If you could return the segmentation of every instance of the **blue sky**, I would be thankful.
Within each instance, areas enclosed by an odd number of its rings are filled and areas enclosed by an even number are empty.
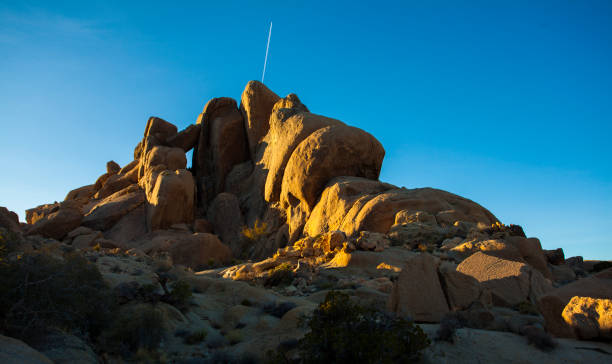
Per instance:
[[[609,142],[612,135],[612,2],[606,1],[498,1],[304,2],[158,2],[0,1],[0,162],[4,169],[0,184],[0,203],[24,216],[24,209],[63,198],[69,190],[92,182],[105,171],[105,163],[112,159],[123,165],[131,161],[133,149],[141,137],[148,116],[158,115],[182,128],[194,122],[208,99],[225,95],[238,99],[247,81],[261,78],[269,21],[274,22],[265,83],[280,95],[295,92],[313,112],[333,117],[369,131],[383,143],[387,153],[380,179],[408,188],[430,186],[460,194],[489,208],[502,222],[521,224],[529,236],[539,237],[545,248],[563,247],[567,256],[582,255],[586,258],[612,259],[612,161]]]

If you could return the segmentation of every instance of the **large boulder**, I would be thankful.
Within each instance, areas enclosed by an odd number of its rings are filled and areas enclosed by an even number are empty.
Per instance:
[[[244,116],[244,120],[250,154],[253,160],[257,147],[268,132],[269,128],[269,120],[275,103],[281,98],[270,90],[262,83],[258,81],[249,81],[244,90],[241,96],[241,100],[240,109]]]
[[[358,212],[365,203],[379,194],[385,191],[395,188],[395,186],[374,180],[357,177],[337,177],[328,183],[321,196],[319,201],[310,215],[304,229],[304,233],[313,237],[328,231],[337,230],[341,230],[344,225],[345,217],[357,215],[355,213],[349,213],[349,211],[354,211]]]
[[[21,232],[21,228],[19,222],[18,216],[16,213],[9,210],[5,207],[0,207],[0,227],[4,228],[11,232]]]
[[[117,162],[110,160],[112,161],[107,162],[106,166],[107,170],[107,174],[112,175],[117,174],[121,169],[120,165],[116,163]]]
[[[458,271],[456,265],[449,263],[442,263],[439,268],[439,273],[442,284],[448,300],[449,306],[452,311],[468,309],[473,302],[480,302],[485,305],[490,304],[491,298],[490,292],[486,289],[473,277]]]
[[[102,231],[109,229],[124,216],[144,203],[145,199],[144,191],[134,184],[126,188],[113,194],[98,202],[86,213],[82,222],[83,226]]]
[[[573,330],[577,337],[584,340],[595,339],[612,339],[612,299],[599,299],[587,297],[582,297],[574,296],[563,310],[562,315],[564,320]]]
[[[457,271],[474,278],[485,288],[489,289],[492,295],[493,303],[502,306],[513,306],[529,300],[535,302],[539,297],[552,290],[552,284],[543,277],[541,273],[524,263],[516,261],[508,260],[485,254],[481,252],[477,252],[466,259],[458,265]]]
[[[70,191],[66,196],[64,200],[75,200],[80,202],[84,204],[91,199],[96,192],[96,189],[94,184],[90,185],[87,185]]]
[[[33,224],[45,216],[55,212],[59,210],[61,203],[56,202],[52,204],[45,204],[26,210],[26,222],[29,224]]]
[[[140,241],[134,242],[139,244],[137,248],[148,254],[163,252],[167,252],[171,257],[174,264],[181,264],[194,269],[202,269],[213,266],[225,265],[231,262],[232,258],[231,250],[219,240],[217,236],[209,233],[191,233],[183,231],[169,231],[159,230],[150,237]]]
[[[436,260],[430,254],[420,254],[412,257],[407,260],[394,286],[388,302],[388,309],[402,316],[408,316],[417,321],[434,322],[439,322],[445,314],[449,313],[449,308],[438,277]]]
[[[213,226],[214,231],[224,243],[228,245],[237,257],[240,253],[241,232],[243,227],[242,215],[240,209],[238,198],[234,194],[224,192],[217,195],[211,204],[208,210],[208,220]]]
[[[234,99],[226,97],[209,100],[198,118],[197,125],[201,125],[199,138],[193,154],[193,164],[198,184],[199,203],[204,206],[218,193],[223,191],[226,177],[234,166],[247,160],[249,156],[242,114],[238,108]]]
[[[118,243],[123,246],[129,247],[129,242],[133,241],[143,236],[148,232],[147,229],[145,209],[145,204],[143,203],[138,206],[123,216],[108,230],[104,232],[104,237]]]
[[[191,224],[194,218],[195,186],[193,177],[189,171],[182,169],[175,171],[163,171],[158,174],[155,179],[155,183],[146,192],[146,202],[147,225],[150,230],[162,229],[178,223],[186,223]]]
[[[303,226],[328,182],[337,176],[354,176],[372,179],[378,179],[384,155],[384,150],[379,142],[371,135],[362,130],[344,125],[334,125],[317,130],[301,142],[292,154],[287,163],[283,177],[281,191],[281,206],[287,210],[287,218],[290,228],[290,234],[292,241],[302,233]]]
[[[168,122],[158,117],[150,117],[147,122],[146,129],[145,127],[144,137],[152,136],[161,142],[165,143],[177,134],[177,127],[171,123]]]
[[[318,115],[305,112],[301,112],[286,118],[287,109],[281,108],[272,114],[270,121],[270,128],[265,140],[269,144],[264,153],[263,162],[268,172],[266,180],[264,195],[266,201],[271,202],[279,201],[284,173],[289,159],[294,151],[301,142],[315,131],[322,128],[333,125],[345,125],[337,120]],[[275,109],[279,103],[286,103],[286,99],[281,99],[275,105]]]
[[[4,364],[53,364],[53,362],[47,357],[21,341],[7,336],[0,335],[0,362]]]
[[[131,170],[121,173],[121,171],[116,174],[111,175],[93,197],[96,199],[103,199],[133,184],[138,182],[138,165],[133,165]]]
[[[167,142],[170,147],[181,148],[186,152],[194,148],[198,141],[200,133],[201,125],[197,124],[196,126],[192,124],[174,136],[169,138]]]
[[[572,298],[576,296],[581,297],[589,297],[593,299],[612,299],[612,269],[608,269],[587,278],[583,278],[563,286],[557,288],[549,292],[538,300],[538,306],[539,310],[545,319],[547,331],[558,337],[575,337],[575,332],[565,321],[562,315],[563,311]]]
[[[83,215],[81,211],[80,204],[70,199],[69,201],[65,201],[58,205],[54,212],[47,214],[40,218],[31,226],[27,232],[30,235],[40,235],[60,240],[71,231],[80,225],[83,218]]]
[[[145,153],[143,158],[141,158],[139,168],[138,176],[140,180],[146,175],[147,171],[154,169],[156,167],[160,167],[165,170],[172,170],[172,171],[186,168],[187,162],[184,150],[180,148],[174,148],[163,146],[154,146]]]

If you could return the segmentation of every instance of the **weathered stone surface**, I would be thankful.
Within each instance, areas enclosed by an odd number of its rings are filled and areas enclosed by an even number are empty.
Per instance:
[[[548,267],[546,257],[542,249],[539,239],[535,238],[527,238],[516,236],[511,236],[506,239],[510,244],[512,244],[517,247],[522,257],[526,262],[539,271],[547,278],[551,279],[552,275]]]
[[[76,200],[84,203],[90,199],[96,192],[95,185],[87,185],[73,190],[69,192],[66,196],[64,200]]]
[[[491,304],[491,296],[489,291],[480,286],[480,283],[473,277],[457,271],[456,265],[448,263],[444,263],[439,266],[440,279],[448,301],[449,306],[452,311],[467,309],[474,302],[480,302],[486,305]]]
[[[136,184],[115,193],[97,203],[84,217],[82,224],[95,230],[103,231],[110,228],[124,216],[144,203],[145,197],[144,193]]]
[[[94,187],[95,191],[99,190],[103,186],[106,181],[110,176],[110,174],[106,173],[102,174],[104,175],[99,176],[95,183],[94,182]]]
[[[133,184],[138,182],[138,168],[134,168],[125,174],[114,174],[109,177],[99,191],[97,191],[93,197],[96,199],[103,199]]]
[[[193,228],[194,232],[199,233],[213,233],[213,225],[206,219],[200,218],[196,218],[194,221],[194,226]]]
[[[59,210],[61,204],[57,202],[52,204],[48,204],[40,205],[36,207],[26,210],[26,222],[29,224],[33,224],[43,217]]]
[[[345,217],[341,228],[349,237],[360,231],[364,230],[387,233],[395,221],[395,216],[398,211],[406,210],[411,211],[425,211],[437,217],[443,212],[452,211],[457,220],[476,223],[480,222],[488,224],[498,220],[489,211],[472,201],[445,191],[429,188],[407,189],[390,189],[371,198],[361,206],[355,205]]]
[[[205,205],[218,193],[223,191],[225,184],[225,179],[234,166],[247,160],[249,156],[244,124],[242,113],[238,110],[235,100],[231,98],[223,97],[208,101],[198,119],[197,125],[201,125],[198,142],[193,153],[193,165],[198,185],[199,205]]]
[[[403,316],[408,316],[417,321],[434,322],[439,322],[445,314],[449,312],[449,308],[438,278],[437,269],[438,262],[429,254],[420,254],[412,257],[407,260],[394,286],[388,302],[388,306],[389,310]]]
[[[550,265],[550,269],[552,276],[552,280],[564,284],[569,283],[576,280],[576,275],[573,269],[566,265]]]
[[[548,262],[553,265],[560,265],[565,263],[565,259],[564,252],[562,248],[557,248],[559,249],[551,250],[543,250],[543,252]]]
[[[482,252],[492,256],[494,256],[505,259],[523,262],[522,256],[516,246],[503,240],[495,239],[491,239],[487,240],[475,240],[467,241],[451,249],[450,252],[464,259],[477,252]]]
[[[0,207],[0,227],[4,228],[12,232],[20,232],[21,228],[19,222],[18,215],[14,212],[11,211],[4,207]]]
[[[596,299],[588,297],[582,297],[574,296],[565,307],[562,313],[563,319],[570,327],[578,338],[585,340],[600,338],[601,339],[612,339],[612,299]]]
[[[21,341],[7,336],[0,335],[0,362],[4,364],[53,364],[53,362],[47,357]]]
[[[155,183],[151,189],[146,192],[146,202],[147,225],[150,230],[163,229],[177,223],[183,223],[192,224],[194,217],[195,187],[193,177],[189,171],[182,169],[175,171],[164,171],[158,174]]]
[[[266,181],[264,195],[266,201],[271,202],[279,202],[283,178],[286,166],[292,154],[301,142],[318,129],[333,125],[345,125],[337,120],[318,115],[305,112],[301,112],[293,115],[285,119],[285,115],[280,112],[286,113],[287,109],[283,109],[272,114],[270,121],[270,128],[265,140],[270,145],[265,150],[262,163],[268,171]],[[277,104],[282,103],[284,99],[281,99]]]
[[[85,249],[89,247],[94,245],[95,241],[103,237],[102,233],[98,231],[96,231],[89,234],[79,235],[74,238],[72,242],[72,246],[76,249]]]
[[[197,143],[199,138],[201,125],[200,124],[194,125],[192,124],[174,136],[169,138],[167,142],[170,147],[181,148],[186,152],[194,148]]]
[[[128,173],[131,171],[136,170],[136,175],[137,177],[137,173],[138,169],[137,169],[139,162],[139,160],[133,160],[133,161],[127,164],[123,167],[122,167],[118,173],[119,175],[123,175]]]
[[[390,243],[389,239],[383,234],[374,232],[362,231],[355,241],[356,247],[361,250],[370,250],[380,252],[389,247]]]
[[[524,263],[508,260],[485,254],[481,252],[477,252],[466,259],[458,265],[457,271],[466,275],[474,277],[484,287],[491,291],[494,305],[513,306],[528,300],[536,301],[539,297],[552,290],[552,284],[544,278],[541,273]]]
[[[275,103],[281,98],[265,86],[265,85],[258,81],[249,81],[244,90],[241,97],[240,109],[244,116],[245,128],[247,135],[249,149],[252,157],[254,156],[257,147],[269,130],[269,123],[270,115]]]
[[[435,216],[427,212],[423,211],[416,211],[400,210],[395,215],[395,225],[405,224],[410,223],[418,223],[436,226],[438,225]]]
[[[608,269],[592,276],[578,280],[563,286],[557,288],[549,292],[538,300],[538,307],[545,319],[546,323],[546,329],[552,334],[559,337],[575,337],[574,331],[567,324],[562,317],[562,313],[565,307],[574,296],[585,297],[589,297],[595,299],[612,299],[612,269]]]
[[[377,181],[369,179],[357,177],[337,177],[328,183],[321,196],[319,201],[310,215],[304,229],[304,233],[314,237],[327,231],[338,230],[342,230],[345,224],[345,220],[354,217],[365,203],[380,193],[395,188],[395,186]]]
[[[36,221],[26,233],[30,235],[40,235],[60,240],[68,233],[80,225],[83,218],[79,204],[71,200],[69,201],[62,202],[54,212],[45,215]]]
[[[335,125],[317,130],[301,142],[291,155],[284,172],[281,191],[281,205],[287,212],[287,221],[290,227],[290,235],[292,240],[301,234],[304,225],[314,207],[326,184],[336,176],[354,176],[372,179],[377,179],[381,168],[384,151],[381,144],[371,135],[359,129],[343,125]]]
[[[151,170],[155,167],[163,167],[161,169],[173,171],[186,168],[187,161],[183,149],[179,148],[174,148],[162,146],[154,146],[147,152],[141,160],[138,173],[139,179],[145,176],[148,170]]]
[[[235,255],[239,255],[240,243],[240,236],[243,225],[242,216],[240,209],[238,198],[232,194],[223,192],[217,195],[211,204],[208,210],[208,220],[212,224],[215,234],[226,244],[231,248]]]
[[[107,162],[106,166],[107,172],[107,174],[112,175],[110,176],[117,174],[121,169],[121,167],[116,162],[111,160],[112,161]]]
[[[147,122],[146,129],[145,127],[144,137],[150,136],[154,136],[155,138],[165,144],[169,139],[177,134],[177,127],[174,125],[158,117],[150,117]]]
[[[395,243],[393,244],[401,245],[406,244],[414,248],[420,244],[427,245],[435,245],[443,241],[446,236],[446,231],[434,225],[416,222],[409,222],[411,223],[396,224],[391,227],[388,233],[389,238]]]
[[[110,229],[104,232],[104,237],[117,243],[123,246],[129,246],[130,242],[144,236],[147,232],[145,209],[145,204],[142,203],[119,219]]]

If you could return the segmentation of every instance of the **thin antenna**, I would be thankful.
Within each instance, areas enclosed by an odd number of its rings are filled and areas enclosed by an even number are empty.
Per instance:
[[[264,81],[265,73],[266,69],[268,54],[268,53],[270,42],[272,27],[272,21],[270,24],[268,39],[267,42],[265,58],[263,71],[262,76],[262,84]]]

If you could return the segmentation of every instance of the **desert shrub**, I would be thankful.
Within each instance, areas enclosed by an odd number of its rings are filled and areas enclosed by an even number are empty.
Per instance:
[[[184,281],[180,280],[173,283],[167,297],[162,297],[162,301],[169,303],[182,310],[184,310],[188,308],[192,294],[192,289],[190,285]]]
[[[201,330],[193,332],[189,334],[184,338],[184,342],[189,345],[194,345],[199,343],[205,340],[208,333],[206,329],[201,329]]]
[[[533,345],[537,348],[543,351],[551,351],[556,348],[557,342],[546,332],[542,329],[534,326],[529,326],[524,328],[522,333],[527,339],[529,345]]]
[[[252,229],[247,226],[243,227],[242,231],[242,235],[248,240],[252,242],[257,242],[264,238],[269,234],[268,227],[267,223],[256,220]]]
[[[293,280],[294,276],[293,267],[290,263],[286,262],[281,264],[273,269],[272,270],[269,275],[265,280],[264,285],[269,287],[272,286],[289,285]]]
[[[230,330],[226,335],[227,340],[229,341],[230,345],[234,345],[239,343],[243,341],[243,337],[242,333],[238,330]]]
[[[299,343],[300,362],[307,363],[403,363],[417,361],[420,357],[421,351],[429,345],[429,340],[421,328],[402,318],[394,317],[378,311],[364,308],[351,302],[348,295],[340,292],[333,291],[328,293],[325,299],[313,313],[312,317],[306,321],[310,331]]]
[[[121,307],[116,314],[109,328],[102,333],[100,340],[102,347],[109,352],[126,356],[137,351],[139,349],[144,349],[148,351],[156,350],[159,346],[164,334],[164,318],[162,313],[152,305],[146,304],[134,304]]]
[[[460,328],[467,326],[467,321],[460,316],[454,313],[449,313],[442,318],[434,339],[436,341],[445,341],[453,343],[454,342],[456,330]]]
[[[271,302],[264,304],[263,308],[262,308],[264,312],[270,315],[280,318],[286,313],[297,306],[295,303],[287,301],[288,302],[280,302],[282,303],[275,302]]]
[[[113,306],[113,297],[96,266],[77,253],[66,253],[63,260],[43,253],[37,252],[22,255],[11,261],[6,261],[0,265],[0,293],[0,325],[2,332],[19,337],[30,337],[34,334],[43,334],[51,328],[56,328],[84,335],[95,336],[101,331],[108,319]]]
[[[539,315],[539,312],[536,306],[530,301],[521,301],[516,307],[516,308],[521,314],[532,315]]]

